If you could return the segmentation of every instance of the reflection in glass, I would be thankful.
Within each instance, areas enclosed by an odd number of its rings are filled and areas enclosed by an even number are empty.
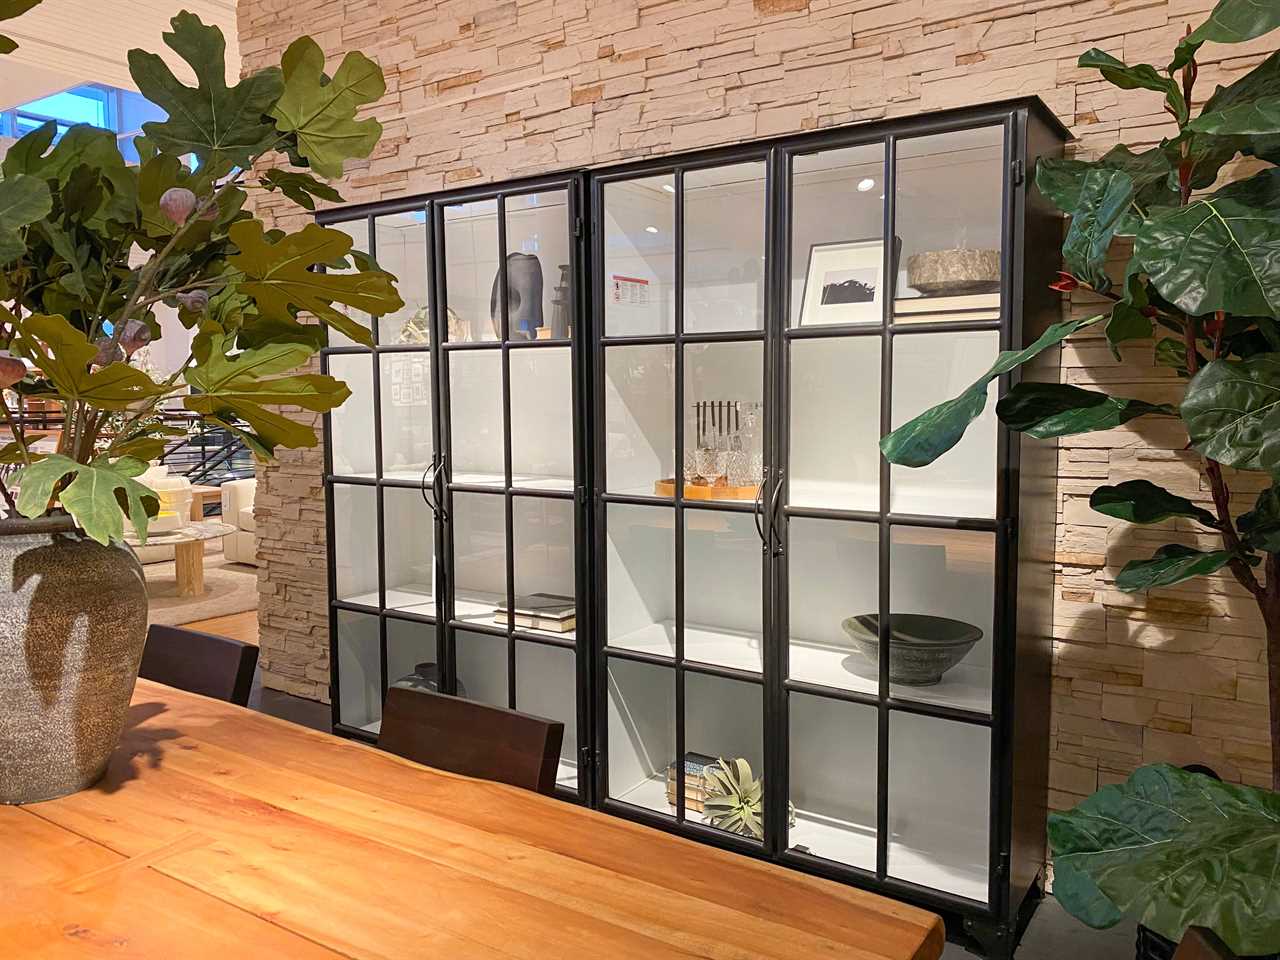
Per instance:
[[[879,687],[876,645],[856,645],[843,626],[847,619],[866,614],[877,615],[879,607],[878,564],[878,526],[873,523],[793,517],[787,521],[788,571],[789,675],[791,679],[877,695]]]
[[[791,327],[855,323],[881,323],[883,319],[883,221],[885,146],[881,142],[796,156],[792,168],[792,210],[789,294]],[[822,296],[829,283],[832,287],[829,296]]]
[[[674,333],[675,247],[674,179],[671,174],[634,180],[610,182],[604,185],[604,286],[605,316],[604,331],[607,336],[627,336]]]
[[[692,344],[685,345],[685,425],[685,497],[689,499],[753,501],[757,496],[763,473],[763,345],[759,342]]]
[[[668,345],[612,346],[605,348],[605,432],[606,483],[608,492],[672,496],[672,489],[659,490],[658,484],[663,481],[674,481],[675,465],[674,442],[674,346]]]
[[[564,731],[556,779],[557,785],[576,790],[578,783],[577,677],[575,652],[570,649],[516,640],[516,710],[563,723]]]
[[[352,238],[352,251],[367,253],[369,249],[368,222],[365,217],[352,221],[328,224],[325,228],[347,234]],[[326,327],[328,347],[354,346],[357,342],[332,327]],[[350,317],[360,325],[369,328],[371,324],[371,319],[368,314],[336,303],[334,308]],[[341,273],[350,273],[356,271],[353,264],[345,269],[326,268],[326,272]]]
[[[497,608],[505,605],[507,597],[506,570],[505,498],[499,494],[453,492],[450,517],[453,540],[453,567],[454,619],[493,624]]]
[[[396,277],[396,289],[404,302],[404,308],[394,313],[381,316],[378,321],[378,341],[380,345],[410,344],[426,346],[430,341],[430,319],[428,307],[428,276],[427,227],[425,210],[415,210],[375,217],[375,233],[378,266]]]
[[[516,497],[512,499],[515,570],[516,627],[523,631],[544,633],[568,640],[575,638],[576,623],[575,599],[575,538],[574,505],[572,500],[537,497]]]
[[[570,346],[510,351],[511,426],[513,486],[546,489],[572,490],[574,477],[573,388]]]
[[[892,710],[889,728],[889,824],[888,871],[891,876],[986,903],[988,898],[990,797],[990,728]]]
[[[505,198],[509,335],[511,339],[567,339],[570,333],[569,326],[570,247],[567,191],[560,189]]]
[[[433,421],[431,370],[430,355],[424,352],[385,352],[379,354],[379,386],[381,410],[382,454],[382,475],[384,479],[419,480],[431,464],[433,449]]]
[[[612,503],[607,506],[607,645],[674,657],[675,552],[674,543],[674,513],[670,508]]]
[[[742,513],[689,509],[684,511],[685,529],[685,618],[684,651],[685,660],[719,665],[757,672],[762,670],[763,627],[761,542],[752,516]]]
[[[874,706],[795,693],[789,695],[789,741],[790,799],[795,808],[795,820],[788,832],[787,848],[874,871],[877,858],[877,742],[878,730],[877,711]]]
[[[790,389],[790,457],[789,504],[799,506],[871,511],[879,510],[881,341],[879,337],[853,337],[791,340],[788,347],[791,352]]]
[[[755,803],[746,803],[743,816],[734,816],[718,804],[706,805],[711,797],[737,801],[749,800],[752,784],[764,777],[762,687],[758,684],[689,671],[685,673],[685,818],[757,841],[763,840],[764,797]],[[729,782],[709,776],[708,766],[714,767],[720,758],[732,765],[739,760],[745,760],[750,768],[750,779],[728,778]],[[670,800],[674,800],[674,773],[668,775]]]
[[[453,483],[468,484],[504,485],[505,479],[504,430],[501,353],[495,349],[450,351],[448,358],[449,416],[451,447],[450,476]]]
[[[458,695],[470,700],[505,708],[509,706],[507,640],[502,637],[459,629],[454,632]]]
[[[382,679],[378,616],[344,610],[337,611],[338,707],[339,723],[375,733],[380,729],[382,711]]]
[[[992,518],[995,514],[997,422],[994,402],[988,402],[982,414],[969,426],[962,440],[932,464],[921,468],[891,467],[891,509],[894,513]],[[892,392],[892,425],[895,429],[929,408],[957,396],[987,371],[999,349],[999,334],[995,330],[939,334],[917,333],[894,337]]]
[[[891,693],[895,698],[928,701],[989,714],[991,708],[993,621],[995,598],[995,534],[985,531],[947,530],[895,525],[891,534],[890,567],[891,608],[894,615],[917,618],[903,623],[903,629],[936,638],[957,640],[958,644],[939,651],[937,657],[919,665],[904,682],[892,682]],[[942,679],[934,683],[927,682],[938,671]],[[894,669],[894,676],[905,672]]]
[[[385,487],[383,491],[385,596],[385,607],[421,615],[434,616],[436,612],[435,595],[435,532],[434,517],[418,489]]]
[[[332,471],[337,476],[376,477],[376,456],[373,413],[374,394],[373,381],[373,354],[367,353],[331,354],[327,357],[328,374],[346,383],[352,395],[342,404],[331,411],[329,439]]]
[[[388,617],[385,622],[387,657],[387,685],[440,691],[437,657],[437,634],[435,625]]]
[[[665,814],[674,813],[668,802],[668,769],[675,757],[675,674],[671,668],[610,657],[608,661],[608,751],[608,795],[612,798]]]
[[[335,572],[335,599],[376,607],[380,606],[378,586],[377,500],[376,488],[371,486],[335,483],[332,487],[333,552]]]
[[[690,332],[762,329],[765,280],[765,163],[753,162],[689,171],[684,175],[684,330]]]
[[[501,339],[501,316],[495,290],[499,261],[496,198],[446,206],[443,211],[446,285],[447,339],[451,342],[487,341]]]

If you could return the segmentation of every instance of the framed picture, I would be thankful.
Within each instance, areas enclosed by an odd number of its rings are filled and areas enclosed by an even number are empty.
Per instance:
[[[868,323],[880,324],[883,319],[883,241],[878,239],[817,244],[811,245],[799,320],[799,326],[863,324]]]

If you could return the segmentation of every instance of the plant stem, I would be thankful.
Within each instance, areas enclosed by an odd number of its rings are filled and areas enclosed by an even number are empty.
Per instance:
[[[1258,598],[1266,628],[1266,655],[1268,667],[1268,695],[1271,743],[1272,778],[1273,790],[1280,792],[1280,554],[1268,553],[1266,559],[1266,581],[1265,596]]]
[[[16,502],[6,484],[4,483],[3,478],[0,478],[0,492],[8,508],[10,518],[19,516]]]

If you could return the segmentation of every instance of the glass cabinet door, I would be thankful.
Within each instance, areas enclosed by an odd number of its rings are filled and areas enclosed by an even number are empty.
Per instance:
[[[566,791],[584,797],[587,779],[580,776],[578,613],[578,568],[583,552],[583,524],[577,498],[581,449],[577,352],[579,337],[574,296],[576,198],[567,184],[556,184],[543,189],[441,203],[438,218],[445,341],[441,346],[445,451],[443,455],[448,639],[455,668],[453,693],[465,697],[558,720],[566,724],[556,784]]]
[[[601,550],[604,581],[599,616],[607,680],[605,730],[607,800],[699,828],[727,832],[746,844],[763,844],[763,802],[745,818],[727,814],[728,801],[707,802],[730,783],[748,794],[764,776],[765,583],[769,560],[763,548],[762,518],[767,466],[766,235],[766,162],[758,161],[657,172],[602,182],[596,295],[602,307],[604,335],[598,351],[597,450],[603,473]]]

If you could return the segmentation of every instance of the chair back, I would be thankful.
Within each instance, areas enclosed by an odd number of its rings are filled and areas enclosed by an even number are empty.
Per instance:
[[[558,761],[564,733],[564,723],[423,690],[394,687],[388,690],[378,742],[381,748],[415,762],[464,775],[500,782],[547,794],[554,792]]]
[[[166,684],[186,691],[245,706],[248,702],[259,651],[256,646],[228,638],[180,627],[152,624],[149,628],[139,673],[143,678]]]

